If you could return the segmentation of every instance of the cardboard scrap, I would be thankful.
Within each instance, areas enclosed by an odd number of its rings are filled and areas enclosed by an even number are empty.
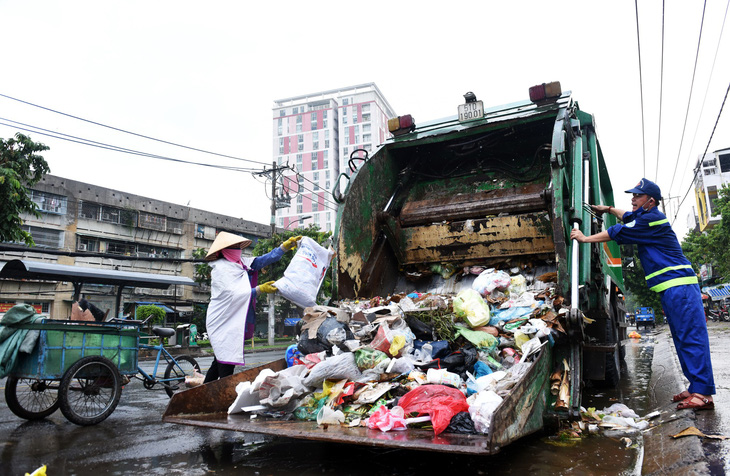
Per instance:
[[[707,435],[701,432],[700,430],[693,426],[691,426],[674,435],[671,435],[671,437],[676,439],[681,437],[692,436],[698,436],[703,438],[724,440],[730,438],[730,436],[718,435]]]

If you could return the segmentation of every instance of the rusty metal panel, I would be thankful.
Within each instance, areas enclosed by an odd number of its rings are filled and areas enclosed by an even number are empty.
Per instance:
[[[548,205],[544,198],[545,185],[538,183],[516,187],[480,191],[475,193],[463,193],[408,202],[402,208],[399,218],[402,227],[445,221],[464,220],[468,218],[481,217],[506,213],[513,214],[546,209]]]
[[[338,425],[319,426],[316,422],[277,419],[269,417],[258,417],[252,420],[250,415],[217,413],[219,414],[206,414],[163,417],[163,421],[194,426],[287,437],[291,438],[378,447],[407,449],[462,454],[488,455],[493,453],[487,435],[475,435],[442,433],[436,437],[433,430],[419,429],[410,429],[403,431],[383,432],[362,427],[345,427]]]
[[[215,381],[174,394],[169,403],[163,416],[163,421],[169,416],[200,414],[212,414],[220,412],[227,412],[228,408],[235,400],[237,396],[235,388],[239,382],[252,381],[263,369],[268,368],[276,372],[285,369],[287,365],[285,359],[275,361],[255,367]]]
[[[470,225],[464,222],[441,223],[404,229],[404,263],[409,264],[490,259],[529,255],[554,254],[554,247],[550,219],[547,212],[539,212],[527,214],[472,220]]]
[[[496,451],[518,439],[542,429],[543,425],[543,419],[547,404],[547,398],[552,359],[552,348],[546,344],[530,368],[522,379],[505,398],[494,414],[490,428],[490,432],[493,448]]]

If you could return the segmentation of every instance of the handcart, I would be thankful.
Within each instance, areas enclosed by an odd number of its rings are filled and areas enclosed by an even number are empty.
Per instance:
[[[5,396],[9,409],[19,417],[30,420],[45,418],[60,408],[64,416],[70,421],[79,425],[94,425],[104,420],[115,410],[121,395],[123,376],[132,376],[138,372],[139,327],[135,324],[100,322],[43,320],[38,323],[17,325],[17,329],[40,330],[39,339],[32,354],[21,354],[13,370],[7,378]]]

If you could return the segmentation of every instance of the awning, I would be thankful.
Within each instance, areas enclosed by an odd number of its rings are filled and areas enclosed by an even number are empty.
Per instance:
[[[706,288],[705,291],[711,298],[714,301],[718,301],[730,296],[730,286],[724,284],[713,288]]]
[[[94,268],[17,259],[5,263],[0,270],[0,278],[11,279],[34,279],[54,281],[65,281],[77,283],[87,283],[141,287],[163,289],[167,289],[172,285],[198,285],[195,281],[188,277],[135,272],[121,271],[110,269]]]

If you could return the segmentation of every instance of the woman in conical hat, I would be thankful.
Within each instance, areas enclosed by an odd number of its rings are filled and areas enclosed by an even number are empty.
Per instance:
[[[258,285],[258,271],[266,266],[279,260],[285,252],[295,247],[301,236],[291,238],[270,252],[259,257],[242,257],[242,250],[250,245],[252,241],[241,236],[226,232],[219,232],[205,258],[211,264],[211,297],[206,316],[206,327],[215,357],[205,379],[205,383],[233,374],[235,365],[244,365],[244,341],[253,335],[255,324],[255,299],[259,294],[277,292],[272,281]]]

